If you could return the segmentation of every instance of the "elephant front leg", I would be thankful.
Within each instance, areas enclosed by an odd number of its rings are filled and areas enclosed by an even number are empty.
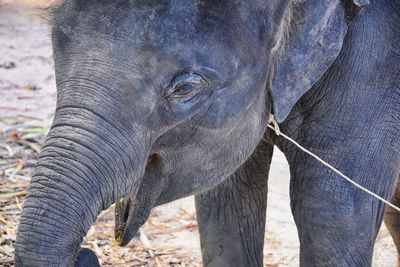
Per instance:
[[[382,221],[383,206],[375,201],[371,201],[355,192],[341,196],[337,195],[337,199],[328,199],[323,196],[324,189],[320,189],[321,195],[314,192],[315,188],[305,191],[303,187],[302,197],[297,196],[293,201],[293,213],[298,230],[300,242],[300,266],[310,267],[313,266],[340,267],[349,266],[357,266],[364,267],[371,266],[374,244],[376,236]],[[335,190],[344,190],[342,189],[332,188]]]
[[[300,260],[301,266],[327,266],[331,267],[338,266],[371,266],[374,245],[377,233],[381,225],[385,208],[384,204],[344,180],[310,157],[300,152],[293,153],[291,149],[292,153],[289,157],[291,172],[291,205],[298,231],[300,242]],[[305,147],[312,147],[312,151],[331,163],[341,171],[362,185],[389,200],[393,194],[398,174],[399,153],[395,153],[394,148],[383,139],[364,139],[363,142],[354,140],[347,140],[345,144],[339,144],[336,140],[330,145],[319,141],[314,138],[312,142],[303,142]],[[339,153],[336,149],[345,149],[349,153]],[[373,144],[379,146],[380,149],[371,149]]]
[[[196,196],[196,202],[197,218],[199,226],[200,236],[203,258],[203,263],[205,267],[222,267],[226,266],[245,267],[259,267],[263,266],[263,252],[264,236],[266,213],[267,191],[268,173],[273,149],[272,145],[263,141],[257,148],[251,157],[232,175],[226,180],[213,189]]]

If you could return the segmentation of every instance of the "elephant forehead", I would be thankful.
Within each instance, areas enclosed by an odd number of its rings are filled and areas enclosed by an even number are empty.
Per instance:
[[[216,2],[211,1],[177,0],[151,1],[135,0],[99,1],[67,0],[54,12],[53,21],[55,26],[72,35],[82,36],[103,34],[113,40],[130,38],[133,43],[147,45],[164,46],[177,42],[193,39],[204,34],[208,36],[217,34],[221,39],[228,39],[232,41],[233,35],[239,35],[249,31],[243,25],[243,21],[248,21],[250,16],[242,15],[244,8],[232,3],[228,4],[224,1]]]

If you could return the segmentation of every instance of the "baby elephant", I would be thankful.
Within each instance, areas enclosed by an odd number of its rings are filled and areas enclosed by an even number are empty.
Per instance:
[[[95,266],[99,264],[93,252],[79,249],[83,238],[101,211],[116,203],[116,241],[125,246],[145,221],[153,207],[190,195],[195,194],[204,266],[231,266],[262,267],[268,172],[274,144],[284,152],[290,164],[291,178],[291,208],[300,234],[300,266],[370,266],[375,239],[383,219],[385,205],[354,187],[280,137],[267,130],[267,118],[273,113],[282,131],[359,183],[388,200],[394,195],[400,169],[400,0],[269,0],[64,0],[53,8],[52,31],[58,98],[54,121],[38,161],[25,203],[17,237],[15,262],[17,266]],[[393,212],[386,217],[396,242],[400,244],[399,215]]]

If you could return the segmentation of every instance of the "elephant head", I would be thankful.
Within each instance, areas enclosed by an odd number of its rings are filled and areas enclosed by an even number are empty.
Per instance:
[[[93,261],[93,255],[79,248],[83,238],[101,211],[116,203],[116,239],[122,245],[127,244],[137,230],[147,219],[151,209],[158,205],[211,188],[233,173],[251,154],[265,133],[267,117],[272,109],[278,121],[283,121],[296,102],[321,76],[335,59],[340,50],[350,17],[364,4],[361,0],[348,1],[330,0],[313,1],[301,0],[270,1],[158,0],[65,0],[56,7],[52,31],[58,98],[54,121],[38,161],[25,203],[17,237],[16,266],[71,266]]]

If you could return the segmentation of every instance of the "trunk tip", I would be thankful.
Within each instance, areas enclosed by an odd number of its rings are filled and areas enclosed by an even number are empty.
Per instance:
[[[100,267],[100,265],[97,257],[93,251],[87,248],[81,248],[75,264],[75,267]]]

